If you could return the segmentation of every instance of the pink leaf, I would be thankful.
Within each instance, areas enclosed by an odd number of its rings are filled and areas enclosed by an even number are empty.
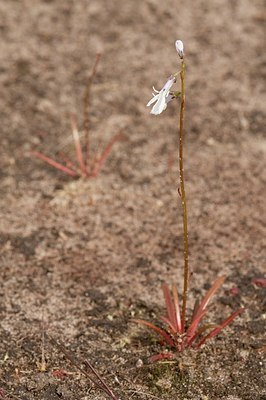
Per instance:
[[[229,291],[229,293],[233,296],[237,295],[239,292],[239,290],[237,286],[233,286]]]
[[[167,325],[168,325],[169,328],[172,334],[176,334],[177,332],[175,326],[173,326],[173,325],[169,319],[163,316],[160,316],[160,319]]]
[[[73,177],[77,177],[78,175],[78,173],[63,165],[46,156],[39,152],[35,151],[32,152],[33,156],[34,156],[38,158],[55,168]]]
[[[79,131],[78,133],[77,123],[75,115],[72,114],[71,116],[71,120],[72,132],[74,143],[76,151],[76,156],[81,172],[86,176],[88,175],[84,161],[81,145],[80,140]]]
[[[266,278],[256,278],[252,279],[251,283],[252,281],[252,285],[253,284],[259,287],[265,288],[266,286]]]
[[[194,312],[191,325],[192,323],[193,325],[193,321],[198,318],[201,314],[206,308],[211,299],[214,295],[215,293],[220,287],[223,283],[225,279],[225,277],[223,276],[221,277],[217,278],[213,285],[211,287],[206,294],[203,299],[200,303],[196,311]]]
[[[99,160],[95,166],[92,172],[92,176],[96,177],[99,173],[103,166],[114,145],[117,141],[122,140],[125,136],[120,132],[114,136],[109,142],[104,149],[101,155]]]
[[[179,331],[181,334],[181,314],[179,305],[178,294],[177,289],[175,285],[173,285],[172,290],[174,303],[175,311],[176,321],[178,333]]]
[[[165,331],[151,323],[147,321],[139,319],[133,319],[130,321],[135,322],[144,325],[155,331],[157,333],[163,337],[167,344],[171,347],[175,347],[174,344],[173,340],[171,338]]]
[[[167,284],[164,283],[162,286],[165,302],[166,307],[168,316],[168,320],[169,320],[172,326],[174,326],[174,330],[175,332],[178,331],[176,315],[175,311],[175,307],[173,301],[171,297],[171,293],[169,288]]]
[[[196,348],[198,348],[202,346],[206,341],[207,340],[212,338],[219,334],[222,329],[223,329],[229,324],[240,314],[244,311],[244,308],[239,308],[239,309],[221,323],[218,327],[214,328],[211,332],[204,337],[203,338],[195,347]]]
[[[174,354],[172,353],[160,353],[160,354],[152,356],[149,358],[150,362],[155,362],[160,361],[166,359],[172,359],[174,358]]]
[[[198,325],[203,317],[204,317],[207,312],[206,308],[205,310],[201,311],[201,313],[197,313],[196,317],[194,317],[187,331],[187,338],[189,342],[194,336],[197,329]]]

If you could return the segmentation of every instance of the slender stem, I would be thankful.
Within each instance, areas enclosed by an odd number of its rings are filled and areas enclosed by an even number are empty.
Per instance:
[[[88,175],[86,165],[84,161],[84,159],[81,145],[80,140],[79,134],[77,126],[77,123],[75,115],[72,114],[71,117],[72,133],[75,147],[76,151],[76,156],[78,164],[82,174],[86,177]]]
[[[85,363],[86,365],[100,382],[98,382],[94,377],[93,379],[85,369],[81,367],[80,362],[76,359],[74,355],[71,351],[66,349],[65,346],[57,341],[51,336],[47,333],[45,333],[45,334],[53,345],[55,345],[65,356],[69,361],[93,383],[97,387],[107,394],[112,400],[119,400],[119,399],[108,386],[99,375],[99,374],[88,360]]]
[[[184,121],[185,99],[185,63],[182,58],[181,65],[180,79],[181,81],[181,95],[179,129],[179,167],[180,189],[181,199],[182,203],[183,215],[183,230],[184,252],[184,270],[183,293],[183,299],[181,320],[182,332],[184,332],[185,328],[186,311],[187,303],[187,298],[189,279],[188,253],[188,239],[187,216],[186,196],[185,191],[184,171],[183,162],[183,131]]]
[[[41,153],[36,151],[32,151],[31,154],[36,157],[40,159],[53,167],[64,172],[65,173],[73,177],[78,177],[79,175],[76,171],[72,170],[72,169],[65,166],[60,163],[57,162]]]
[[[90,92],[94,77],[95,77],[99,61],[100,61],[101,55],[99,52],[96,56],[96,58],[90,74],[88,79],[84,97],[83,106],[83,124],[85,140],[85,160],[84,160],[86,167],[88,166],[90,155],[90,118],[89,114],[90,98]]]

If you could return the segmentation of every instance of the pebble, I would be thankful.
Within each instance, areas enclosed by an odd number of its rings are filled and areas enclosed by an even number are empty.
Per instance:
[[[138,359],[136,363],[136,368],[141,368],[143,365],[143,361],[140,359]]]

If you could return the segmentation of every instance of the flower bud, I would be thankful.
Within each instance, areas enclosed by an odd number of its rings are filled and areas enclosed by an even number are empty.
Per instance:
[[[183,59],[184,55],[184,49],[183,42],[180,40],[176,40],[175,44],[176,48],[177,51],[180,58]]]

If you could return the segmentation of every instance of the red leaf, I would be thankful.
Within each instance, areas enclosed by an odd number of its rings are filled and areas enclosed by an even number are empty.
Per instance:
[[[175,326],[172,325],[171,321],[167,318],[163,316],[160,316],[160,319],[167,325],[168,325],[169,328],[172,334],[176,334],[177,332]]]
[[[187,331],[187,338],[190,343],[191,340],[194,336],[197,329],[198,325],[199,324],[201,320],[207,312],[206,308],[205,310],[201,311],[201,314],[197,313],[197,316],[193,318],[193,320],[190,325]]]
[[[207,340],[212,338],[219,334],[222,329],[223,329],[229,324],[240,314],[244,311],[244,308],[240,308],[236,311],[230,316],[222,322],[219,326],[215,328],[200,341],[195,347],[196,348],[198,348],[202,346],[206,341]]]
[[[174,358],[174,354],[172,353],[160,353],[160,354],[152,356],[149,358],[150,362],[155,362],[160,361],[166,359],[170,359]]]
[[[196,311],[194,312],[191,324],[191,326],[194,322],[194,320],[198,319],[201,314],[206,308],[211,299],[214,295],[215,293],[220,287],[223,283],[225,279],[225,277],[223,276],[218,278],[217,278],[213,285],[211,287],[206,294],[203,299],[200,303]],[[200,320],[202,318],[201,316]]]
[[[163,337],[167,344],[171,347],[175,347],[174,344],[173,340],[171,338],[165,331],[151,323],[147,321],[139,319],[133,319],[130,321],[135,322],[144,325],[155,331],[157,333]]]
[[[71,120],[72,132],[75,148],[76,152],[76,156],[81,172],[86,176],[88,175],[84,161],[81,145],[80,140],[79,131],[78,133],[77,123],[75,115],[72,114],[71,116]]]
[[[78,175],[78,173],[74,171],[67,167],[66,167],[50,158],[51,157],[48,157],[39,152],[35,151],[33,151],[32,154],[36,157],[40,159],[53,167],[73,177],[77,177]]]
[[[64,369],[56,369],[58,370],[54,370],[52,373],[53,376],[59,379],[64,380],[67,378],[68,374]]]
[[[124,137],[124,135],[120,132],[114,136],[109,142],[104,149],[101,155],[99,160],[95,166],[92,172],[92,176],[96,177],[99,173],[105,162],[114,145],[117,141],[122,140]]]
[[[165,302],[166,307],[168,316],[168,320],[170,321],[171,326],[175,327],[173,328],[174,332],[176,332],[178,331],[177,320],[175,310],[175,306],[171,297],[171,293],[169,288],[167,284],[164,283],[162,286]]]
[[[265,288],[266,286],[266,278],[255,278],[251,280],[252,284],[256,285],[256,286]]]
[[[173,285],[172,290],[174,303],[175,311],[176,320],[178,332],[182,333],[181,330],[181,314],[179,305],[178,294],[177,289],[175,285]]]
[[[238,294],[239,292],[239,290],[237,286],[233,286],[229,291],[232,296],[234,296]]]

